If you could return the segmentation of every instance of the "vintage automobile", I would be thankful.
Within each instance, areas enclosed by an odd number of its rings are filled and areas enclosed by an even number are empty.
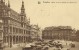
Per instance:
[[[45,44],[41,44],[41,46],[45,46]]]
[[[36,46],[37,47],[35,44],[31,43],[27,44],[26,43],[25,47],[22,48],[22,50],[36,50]]]
[[[75,46],[75,44],[71,44],[71,47],[74,48]]]
[[[62,44],[57,44],[59,43],[55,44],[56,48],[61,48],[62,50],[63,46]]]
[[[31,47],[25,47],[21,50],[31,50]]]
[[[46,46],[41,49],[43,50],[48,50],[49,48],[50,47]]]
[[[43,47],[40,45],[36,47],[36,50],[42,50]]]
[[[50,44],[47,45],[50,47],[54,47],[54,45]]]

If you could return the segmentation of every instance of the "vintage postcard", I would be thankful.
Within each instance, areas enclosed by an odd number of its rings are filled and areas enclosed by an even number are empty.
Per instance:
[[[0,0],[0,50],[79,50],[79,0]]]

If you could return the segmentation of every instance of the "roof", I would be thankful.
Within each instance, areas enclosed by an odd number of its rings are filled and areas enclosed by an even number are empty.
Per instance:
[[[50,27],[47,27],[43,30],[71,30],[73,29],[69,26],[54,26]]]

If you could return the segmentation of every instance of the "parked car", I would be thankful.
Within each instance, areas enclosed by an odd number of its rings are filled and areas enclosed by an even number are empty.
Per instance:
[[[74,46],[75,48],[75,44],[71,44],[72,49]]]
[[[42,50],[48,50],[50,48],[46,47],[43,47]]]
[[[45,46],[45,44],[41,44],[41,46]]]
[[[56,46],[55,44],[56,48],[61,48],[62,50],[63,46],[62,44],[56,44]]]

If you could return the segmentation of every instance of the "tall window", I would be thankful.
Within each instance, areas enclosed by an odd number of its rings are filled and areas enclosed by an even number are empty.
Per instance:
[[[4,27],[4,32],[7,33],[8,33],[8,28],[6,27]]]
[[[23,27],[23,23],[22,22],[21,27]]]
[[[6,20],[4,20],[4,24],[8,24],[8,21]]]
[[[10,27],[10,32],[12,32],[12,27]]]
[[[24,33],[25,35],[25,31],[24,29]]]

